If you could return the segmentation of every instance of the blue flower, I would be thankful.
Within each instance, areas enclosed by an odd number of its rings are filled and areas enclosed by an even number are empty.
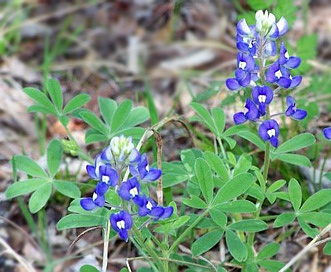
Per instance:
[[[110,164],[105,164],[107,165],[101,165],[99,168],[100,183],[99,181],[100,186],[103,188],[104,193],[106,193],[106,192],[110,186],[114,186],[117,185],[119,178],[118,174],[116,170],[112,168]]]
[[[143,217],[149,214],[153,208],[157,206],[157,203],[151,198],[147,197],[144,195],[142,196],[138,196],[134,198],[134,202],[138,207],[138,215]]]
[[[103,192],[99,185],[97,185],[97,186],[94,193],[93,193],[92,197],[86,198],[81,199],[80,202],[81,207],[85,210],[89,211],[99,207],[103,207],[105,204],[105,197]]]
[[[260,116],[259,111],[256,105],[253,101],[248,98],[246,101],[245,107],[247,110],[247,112],[246,113],[242,112],[237,112],[239,113],[234,114],[233,118],[236,125],[241,124],[247,121],[248,120],[252,121],[256,121]]]
[[[97,155],[95,159],[94,167],[93,165],[88,165],[86,166],[86,170],[91,179],[98,179],[100,178],[99,171],[100,166],[103,165],[102,158],[101,160],[101,155]]]
[[[273,92],[271,88],[267,86],[257,86],[253,88],[252,92],[252,96],[253,100],[259,107],[259,111],[262,116],[264,116],[266,113],[266,105],[269,105],[271,102],[273,98]]]
[[[331,127],[328,127],[323,129],[323,133],[324,137],[328,140],[331,140]]]
[[[131,164],[129,168],[130,170],[131,175],[137,177],[142,181],[151,182],[156,180],[161,176],[162,172],[160,169],[154,168],[150,168],[148,164],[148,161],[147,154],[144,154],[140,156],[140,160],[138,164]]]
[[[132,219],[131,215],[127,212],[123,210],[117,213],[114,213],[110,215],[110,220],[112,228],[118,233],[119,233],[120,238],[127,242],[128,240],[128,229],[129,231],[132,227]]]
[[[290,74],[289,70],[284,67],[284,66],[280,65],[279,61],[274,62],[269,68],[266,73],[266,80],[271,83],[275,83],[280,86],[284,88],[294,88],[298,86],[301,82],[302,80],[302,76],[296,76],[292,77]]]
[[[118,191],[119,196],[125,200],[129,200],[134,198],[138,196],[140,192],[140,185],[136,177],[133,177],[122,183]]]
[[[288,52],[283,42],[282,42],[280,46],[280,52],[279,61],[280,65],[281,65],[288,69],[293,69],[297,68],[300,64],[301,63],[301,59],[299,57],[289,56]]]
[[[156,221],[159,220],[167,219],[168,218],[172,215],[174,210],[172,206],[166,207],[158,206],[154,206],[156,207],[153,207],[149,215]]]
[[[245,54],[241,52],[239,52],[237,56],[237,69],[235,72],[235,78],[230,78],[226,80],[226,86],[232,91],[240,89],[242,87],[246,87],[250,84],[251,80],[256,81],[258,78],[256,74],[256,70],[258,69],[255,64],[254,58],[249,54]]]
[[[292,118],[296,120],[300,120],[304,119],[307,115],[307,111],[300,109],[296,108],[296,104],[294,99],[290,96],[287,96],[286,99],[286,103],[288,107],[285,113],[285,115]]]
[[[259,130],[259,134],[261,138],[265,141],[270,141],[271,145],[275,146],[273,147],[278,147],[279,126],[276,120],[266,120],[260,125]]]

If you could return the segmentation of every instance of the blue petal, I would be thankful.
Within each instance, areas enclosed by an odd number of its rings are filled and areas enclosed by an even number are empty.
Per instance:
[[[144,178],[144,181],[154,181],[156,180],[161,176],[162,172],[160,169],[150,168],[147,174]]]
[[[271,137],[270,140],[271,145],[275,147],[279,146],[278,145],[278,138],[276,137]]]
[[[129,157],[130,164],[131,163],[136,163],[140,161],[140,153],[137,149],[133,149]]]
[[[251,33],[249,26],[247,24],[245,19],[241,19],[237,24],[237,33],[243,36],[249,36]]]
[[[98,196],[94,201],[94,202],[97,206],[102,207],[105,205],[105,196],[103,195],[98,195]]]
[[[295,106],[295,101],[293,97],[291,96],[287,96],[286,99],[286,103],[288,107],[293,106]]]
[[[156,220],[160,218],[163,215],[164,211],[164,207],[158,206],[154,207],[153,207],[150,213],[151,216],[155,217]]]
[[[90,178],[94,179],[98,179],[98,178],[95,173],[95,167],[91,165],[87,165],[86,168],[86,170],[88,174],[90,177]]]
[[[323,129],[323,133],[324,137],[328,140],[331,140],[331,127],[328,127]]]
[[[268,128],[267,130],[266,121],[264,122],[260,125],[259,130],[258,132],[260,136],[264,141],[268,141],[269,140],[269,136],[267,132]]]
[[[93,202],[92,198],[84,198],[80,200],[80,204],[83,209],[89,211],[95,209],[97,207],[95,203]]]
[[[302,80],[302,76],[294,76],[292,79],[290,86],[290,88],[294,88],[298,86],[298,84],[299,86]]]
[[[285,65],[284,66],[289,69],[294,69],[298,67],[301,63],[301,59],[298,57],[291,56],[287,61]]]
[[[238,84],[240,83],[234,78],[230,78],[226,80],[226,85],[229,90],[234,91],[238,90],[242,87]]]
[[[120,230],[117,225],[117,222],[121,220],[119,217],[119,214],[118,213],[114,213],[110,215],[110,220],[112,228],[117,232],[121,231]]]
[[[120,187],[118,191],[118,195],[125,200],[130,200],[131,196],[130,193],[130,189],[131,189],[130,185],[127,180],[126,182],[123,182]]]
[[[278,85],[284,88],[289,88],[291,85],[291,80],[288,78],[284,77],[280,77],[277,82]]]
[[[133,221],[132,223],[132,218],[130,214],[128,212],[124,211],[123,212],[122,210],[121,215],[125,223],[125,228],[127,229],[131,229],[132,225]]]
[[[243,123],[247,121],[247,119],[244,113],[243,112],[239,112],[239,113],[234,114],[233,119],[235,124],[238,125]]]
[[[274,40],[278,38],[279,34],[279,31],[277,26],[275,25],[277,24],[273,24],[268,34],[269,37]]]
[[[295,112],[295,106],[289,106],[287,110],[285,111],[285,115],[289,117],[290,116],[292,116]]]
[[[164,211],[161,217],[159,218],[162,219],[166,219],[170,217],[172,215],[174,210],[172,206],[170,206],[165,208],[164,207]]]
[[[127,242],[128,240],[128,231],[125,229],[121,229],[119,232],[119,234],[120,238]]]
[[[304,119],[307,115],[307,111],[301,109],[297,109],[296,111],[291,117],[296,120],[300,120]]]
[[[276,23],[279,32],[279,36],[281,36],[285,34],[288,30],[288,24],[285,18],[283,17],[281,17],[279,21],[277,23],[277,25]]]
[[[104,182],[98,182],[97,186],[96,187],[95,191],[97,194],[98,195],[104,195],[108,190],[109,186]]]

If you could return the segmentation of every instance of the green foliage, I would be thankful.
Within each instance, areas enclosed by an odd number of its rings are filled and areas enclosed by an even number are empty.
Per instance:
[[[62,194],[72,198],[76,198],[80,197],[80,191],[76,184],[70,181],[57,180],[55,177],[59,170],[62,159],[62,147],[60,142],[54,139],[49,144],[47,151],[47,165],[48,175],[46,172],[41,166],[25,155],[16,155],[13,159],[17,169],[31,176],[28,179],[14,183],[7,188],[6,193],[7,199],[13,198],[19,196],[32,193],[29,202],[29,209],[31,213],[35,213],[42,209],[46,204],[51,196],[53,188]]]

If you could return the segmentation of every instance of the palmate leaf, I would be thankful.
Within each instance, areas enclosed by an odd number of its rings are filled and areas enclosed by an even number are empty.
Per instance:
[[[233,231],[228,229],[227,231],[226,229],[226,236],[225,234],[227,246],[231,254],[237,261],[242,262],[246,260],[248,256],[248,251],[246,246],[242,243],[240,239]]]
[[[210,203],[212,199],[214,186],[213,185],[213,181],[212,183],[213,177],[210,168],[210,167],[206,161],[202,158],[198,158],[195,163],[195,171],[199,186],[204,197],[207,203]]]
[[[274,153],[276,154],[285,153],[296,151],[306,147],[308,147],[314,144],[316,140],[314,136],[312,134],[308,133],[302,133],[304,134],[300,134],[290,139],[282,144],[276,149]]]
[[[114,114],[115,114],[117,107],[117,103],[113,100],[108,98],[98,97],[98,103],[102,117],[109,127],[111,127]]]
[[[86,104],[90,101],[91,97],[87,94],[78,94],[69,101],[66,105],[63,110],[63,114],[68,114],[77,109],[78,109]]]
[[[23,195],[28,194],[36,190],[47,181],[43,180],[45,179],[27,179],[29,180],[25,180],[17,182],[16,182],[9,186],[6,191],[6,198],[9,199],[19,196]]]
[[[32,100],[34,100],[37,104],[38,105],[48,109],[51,114],[56,115],[57,115],[57,112],[54,106],[47,96],[42,92],[36,88],[28,87],[23,90]]]
[[[48,176],[44,170],[35,162],[30,158],[24,155],[18,155],[13,158],[15,161],[17,169],[22,171],[26,173],[31,176],[36,177],[47,179],[49,177]]]
[[[223,230],[219,229],[208,232],[193,243],[191,249],[194,256],[198,256],[202,254],[210,249],[218,243],[220,243],[219,242],[223,235]]]
[[[35,213],[45,206],[51,195],[52,191],[52,182],[46,182],[46,183],[39,187],[31,196],[29,202],[29,209],[31,213]]]
[[[47,166],[51,177],[54,177],[58,170],[60,166],[62,157],[63,149],[61,144],[57,139],[53,139],[49,144],[47,151]]]

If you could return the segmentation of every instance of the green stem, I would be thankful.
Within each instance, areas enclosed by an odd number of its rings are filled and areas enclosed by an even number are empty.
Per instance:
[[[331,149],[331,148],[329,148],[323,160],[322,165],[320,169],[319,182],[319,190],[323,189],[322,188],[322,180],[325,167],[326,162],[328,157],[329,157]]]
[[[185,230],[174,242],[169,249],[168,252],[173,252],[174,250],[188,233],[206,216],[209,212],[209,209],[206,209],[189,227],[185,229]]]
[[[144,240],[139,229],[134,225],[133,224],[132,228],[134,235],[134,237],[138,244],[140,246],[146,250],[150,257],[152,257],[158,269],[157,271],[164,272],[168,272],[164,267],[162,262],[159,257],[156,253],[150,246],[148,243],[144,243]]]

